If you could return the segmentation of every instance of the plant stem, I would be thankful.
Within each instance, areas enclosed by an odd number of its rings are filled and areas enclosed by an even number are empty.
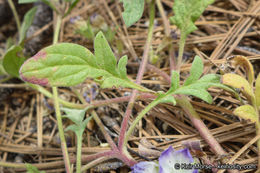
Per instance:
[[[134,130],[139,121],[143,118],[146,113],[148,112],[155,106],[159,103],[158,100],[153,100],[155,101],[152,101],[149,105],[145,107],[146,108],[142,110],[131,124],[131,125],[128,130],[125,137],[124,141],[123,146],[126,146],[127,144],[127,140],[128,142],[129,138]]]
[[[62,120],[59,104],[58,95],[57,87],[52,87],[53,93],[54,104],[56,116],[58,126],[59,134],[61,142],[61,145],[65,167],[66,172],[69,173],[71,172],[70,165],[70,161],[68,152],[67,147],[66,140],[63,129]],[[61,24],[62,18],[63,17],[58,14],[57,17],[53,39],[53,44],[56,44],[58,41]]]
[[[220,156],[223,155],[227,154],[226,153],[223,149],[210,132],[206,126],[200,118],[200,117],[193,107],[189,100],[188,100],[186,96],[180,95],[176,95],[176,100],[179,105],[189,117],[191,120],[196,129],[198,130],[201,136],[207,143],[213,151],[215,153]]]
[[[27,85],[43,94],[47,97],[49,98],[53,98],[53,95],[47,90],[41,86],[39,85],[35,85],[30,83],[26,83]],[[59,102],[66,107],[70,108],[81,109],[85,108],[88,105],[77,104],[69,102],[66,101],[59,98],[58,97]]]
[[[143,55],[142,60],[137,76],[136,83],[139,84],[140,84],[145,70],[146,65],[148,61],[148,56],[150,47],[152,42],[153,30],[154,26],[155,10],[155,0],[152,0],[151,4],[150,2],[150,16],[149,23],[148,34],[146,43]],[[121,125],[120,135],[119,136],[118,147],[120,152],[128,153],[128,152],[125,145],[128,142],[123,140],[125,140],[126,131],[128,126],[128,124],[131,114],[134,104],[137,93],[137,90],[133,90],[130,100],[127,107],[123,121]]]
[[[77,135],[77,155],[76,168],[76,172],[79,173],[81,172],[81,156],[82,142],[82,134],[78,134],[80,135]]]
[[[9,5],[11,9],[15,19],[18,31],[18,33],[20,33],[21,27],[21,26],[18,14],[14,4],[12,0],[8,0]]]
[[[60,29],[62,20],[62,16],[61,15],[57,15],[57,17],[56,21],[57,19],[54,32],[53,40],[53,44],[59,43],[58,42]]]
[[[184,50],[185,43],[186,41],[186,35],[185,37],[182,33],[181,35],[179,45],[179,49],[177,63],[177,72],[180,72],[180,70],[182,62]]]
[[[63,129],[62,120],[59,104],[58,99],[58,94],[57,89],[56,87],[52,87],[53,92],[54,104],[55,108],[56,116],[58,127],[59,133],[61,144],[62,151],[63,155],[64,162],[65,164],[65,168],[67,173],[70,173],[70,162],[67,148],[66,141]]]

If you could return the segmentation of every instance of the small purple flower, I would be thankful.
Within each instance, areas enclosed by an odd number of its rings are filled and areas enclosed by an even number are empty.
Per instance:
[[[186,169],[188,170],[180,169],[175,169],[175,164],[180,164],[178,165],[185,164],[193,164],[194,162],[194,161],[188,149],[184,149],[176,151],[175,152],[171,146],[166,150],[165,151],[164,150],[159,158],[159,163],[160,167],[159,169],[159,173],[173,173],[177,172],[184,173],[198,173],[198,170],[192,169]]]
[[[153,162],[143,161],[144,162],[140,162],[136,164],[132,167],[132,173],[158,173],[159,165],[157,163]]]
[[[176,151],[170,146],[169,148],[162,152],[160,157],[159,158],[159,165],[157,164],[158,163],[145,161],[146,162],[140,162],[136,164],[132,167],[132,173],[180,173],[198,173],[198,170],[194,169],[181,169],[181,164],[187,164],[185,165],[194,164],[194,161],[188,149],[184,149]]]

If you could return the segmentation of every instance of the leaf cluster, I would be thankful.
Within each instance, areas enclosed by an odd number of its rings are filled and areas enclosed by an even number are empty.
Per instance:
[[[81,137],[86,127],[88,122],[92,119],[92,116],[89,117],[84,120],[85,114],[87,109],[76,109],[62,108],[61,110],[65,112],[67,114],[62,117],[70,119],[74,124],[67,127],[66,130],[66,131],[70,130],[74,132],[77,136],[77,137]]]
[[[216,87],[224,89],[233,92],[231,88],[224,85],[220,83],[220,76],[216,74],[208,74],[201,77],[201,76],[203,72],[203,63],[200,57],[199,56],[195,56],[194,60],[191,67],[190,74],[190,75],[186,80],[182,86],[180,84],[180,76],[178,72],[174,71],[172,71],[171,80],[171,86],[169,90],[165,93],[159,93],[159,95],[157,99],[159,103],[171,102],[175,105],[176,104],[176,100],[174,99],[174,95],[182,94],[185,95],[189,95],[194,96],[201,99],[210,104],[211,104],[213,100],[211,96],[207,90],[210,87]]]

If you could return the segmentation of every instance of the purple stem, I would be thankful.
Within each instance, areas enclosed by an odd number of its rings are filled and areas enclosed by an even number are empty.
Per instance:
[[[138,84],[140,84],[144,74],[148,60],[149,50],[152,44],[152,37],[154,25],[155,7],[155,3],[154,0],[150,3],[150,18],[149,22],[148,37],[145,46],[142,59],[141,64],[138,71],[136,82]],[[127,109],[124,116],[123,121],[121,125],[121,128],[119,136],[118,147],[119,151],[123,153],[128,151],[124,151],[124,147],[126,147],[127,146],[123,146],[126,133],[128,125],[129,120],[132,112],[132,108],[133,108],[135,102],[136,96],[138,92],[137,90],[133,90],[130,100],[128,104]]]

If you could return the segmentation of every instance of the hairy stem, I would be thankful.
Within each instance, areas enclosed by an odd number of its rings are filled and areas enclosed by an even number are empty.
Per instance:
[[[64,161],[65,165],[66,172],[68,173],[72,172],[70,170],[70,163],[67,147],[66,141],[63,129],[62,120],[59,104],[58,99],[58,94],[57,89],[56,87],[52,87],[53,91],[54,104],[55,108],[57,122],[58,126],[59,136],[60,137],[61,145],[63,156]]]
[[[51,94],[48,90],[47,90],[41,86],[39,85],[35,85],[30,83],[26,83],[27,85],[36,90],[44,95],[49,98],[53,98],[52,92]],[[58,97],[59,102],[66,107],[70,108],[81,109],[85,108],[88,105],[77,104],[69,102],[66,101],[59,98]]]
[[[12,0],[8,0],[9,5],[11,9],[15,19],[18,31],[18,33],[20,33],[21,27],[21,25],[19,17],[16,9],[14,4]]]
[[[57,87],[52,87],[54,103],[56,116],[58,126],[59,134],[61,142],[61,145],[65,167],[66,172],[69,173],[71,172],[70,165],[70,161],[68,152],[67,147],[66,141],[63,129],[62,120],[59,104],[58,95]],[[58,41],[60,29],[62,18],[59,14],[57,17],[57,19],[54,33],[53,40],[53,44],[56,44]]]
[[[182,62],[184,50],[185,42],[186,42],[186,38],[182,33],[181,36],[179,44],[178,58],[177,61],[177,71],[180,72],[180,70]]]
[[[81,172],[81,156],[82,142],[82,134],[78,135],[77,136],[77,152],[76,167],[76,172],[79,173]]]
[[[215,153],[220,156],[223,155],[227,154],[226,153],[223,149],[210,132],[197,113],[194,109],[192,105],[186,96],[178,95],[175,97],[177,102],[181,107],[187,115],[188,115],[196,129],[197,129],[202,137],[207,143],[210,146],[214,153]]]
[[[145,107],[146,108],[142,110],[131,124],[131,125],[128,130],[125,137],[124,141],[123,146],[126,146],[127,144],[127,140],[128,142],[129,138],[133,132],[135,128],[138,123],[144,116],[147,112],[148,112],[159,103],[158,100],[153,100],[155,101],[152,101],[149,105]]]
[[[83,163],[84,162],[88,162],[96,159],[102,157],[108,157],[109,159],[109,156],[113,155],[114,152],[111,150],[107,151],[101,152],[95,154],[84,156],[83,155],[81,159]]]
[[[177,102],[179,105],[189,117],[192,122],[192,123],[199,132],[200,135],[210,147],[213,152],[221,158],[221,156],[224,156],[227,154],[218,142],[210,132],[206,125],[204,123],[200,118],[200,117],[193,107],[189,100],[188,101],[187,96],[179,95],[178,94],[175,98]],[[221,161],[223,163],[227,163],[228,161],[229,160],[225,157],[222,158]],[[237,173],[238,171],[236,170],[228,169],[228,172],[231,173]]]
[[[58,42],[59,38],[59,34],[62,20],[62,16],[61,15],[57,15],[57,17],[56,21],[57,19],[54,32],[53,40],[53,44],[59,43]]]
[[[152,1],[150,4],[150,15],[149,22],[148,35],[144,51],[141,64],[137,75],[136,83],[139,84],[140,84],[145,70],[146,65],[148,61],[148,56],[150,47],[152,42],[153,30],[154,26],[155,10],[155,1],[153,0]],[[137,94],[137,90],[133,90],[130,100],[128,104],[127,109],[125,113],[123,121],[121,125],[121,128],[120,132],[118,145],[120,152],[128,153],[127,151],[126,146],[123,145],[127,143],[128,142],[124,142],[129,120],[131,115],[132,109],[134,105],[135,99]]]

